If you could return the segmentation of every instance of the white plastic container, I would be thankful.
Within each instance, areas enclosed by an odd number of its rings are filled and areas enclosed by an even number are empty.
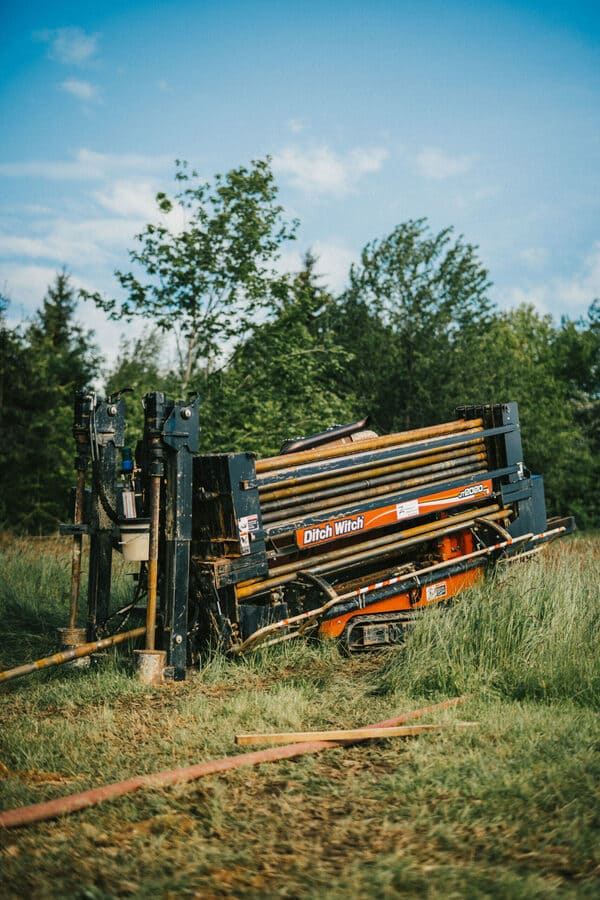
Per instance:
[[[141,561],[148,560],[149,556],[149,541],[150,521],[147,519],[130,519],[132,520],[120,523],[120,530],[121,538],[120,543],[124,559],[131,561]]]

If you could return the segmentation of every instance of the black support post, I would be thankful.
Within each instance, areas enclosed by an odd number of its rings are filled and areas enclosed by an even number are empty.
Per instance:
[[[90,563],[88,597],[87,640],[96,640],[98,624],[106,620],[109,612],[112,568],[112,545],[114,525],[113,518],[116,514],[117,450],[124,445],[125,413],[125,401],[121,398],[115,401],[99,401],[91,412],[90,435],[92,462],[92,487],[90,533]]]
[[[185,672],[187,653],[187,620],[189,587],[190,547],[192,535],[192,505],[193,457],[198,451],[199,416],[198,412],[199,402],[198,397],[189,403],[173,403],[163,429],[163,439],[166,449],[165,528],[165,557],[163,591],[163,602],[168,667],[172,668],[173,678],[178,681],[185,679]]]
[[[190,554],[192,527],[193,458],[198,451],[199,431],[199,402],[197,398],[187,403],[168,400],[163,393],[153,392],[145,396],[145,464],[147,475],[162,473],[160,532],[158,565],[160,602],[160,622],[162,637],[161,649],[167,651],[167,675],[177,681],[185,680],[187,656],[187,630]]]

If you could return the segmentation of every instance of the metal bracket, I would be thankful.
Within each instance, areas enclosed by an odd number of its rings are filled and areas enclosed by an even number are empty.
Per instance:
[[[89,528],[87,524],[60,523],[59,528],[59,534],[62,536],[74,536],[89,534]]]

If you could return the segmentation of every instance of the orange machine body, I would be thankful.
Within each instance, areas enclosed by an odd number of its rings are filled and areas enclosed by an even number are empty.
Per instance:
[[[367,609],[345,614],[323,622],[318,632],[321,637],[334,639],[341,636],[349,622],[367,616],[371,617],[381,613],[395,613],[401,611],[409,611],[449,600],[466,588],[475,585],[483,579],[485,565],[482,561],[482,566],[458,574],[445,577],[440,580],[418,588],[404,591],[369,605]],[[470,531],[467,530],[443,537],[438,541],[439,559],[446,561],[471,553],[474,545],[473,537]],[[377,587],[385,587],[385,581],[377,583]]]

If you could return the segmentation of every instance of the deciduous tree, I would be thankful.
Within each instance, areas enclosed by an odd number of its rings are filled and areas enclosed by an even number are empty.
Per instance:
[[[454,238],[451,227],[434,235],[423,218],[399,225],[385,239],[372,241],[362,251],[360,263],[351,267],[349,288],[342,299],[341,315],[338,320],[340,339],[345,347],[353,350],[365,371],[362,377],[368,384],[367,394],[375,405],[372,412],[385,430],[420,426],[444,417],[460,374],[459,357],[465,346],[474,345],[490,320],[492,305],[487,295],[490,284],[487,272],[478,258],[474,246]]]
[[[129,253],[135,271],[114,273],[127,296],[125,300],[108,299],[97,293],[81,292],[116,320],[140,316],[150,320],[161,330],[175,334],[177,350],[177,373],[181,392],[186,392],[199,366],[208,372],[225,343],[240,337],[248,327],[258,309],[268,304],[277,292],[280,278],[274,266],[281,245],[294,237],[295,223],[289,224],[283,218],[268,158],[215,175],[212,183],[200,180],[196,171],[190,170],[186,162],[177,161],[176,180],[179,189],[171,200],[164,191],[156,195],[157,208],[164,218],[160,224],[148,224],[136,238],[138,247]]]
[[[340,387],[341,374],[352,365],[353,355],[337,344],[330,319],[334,304],[333,296],[320,286],[314,272],[315,258],[309,253],[305,258],[303,269],[288,283],[270,320],[256,325],[250,336],[238,345],[227,368],[214,378],[208,395],[211,412],[206,418],[204,439],[223,449],[240,448],[254,450],[262,455],[276,453],[285,439],[315,432],[352,418],[356,412],[354,393]]]

